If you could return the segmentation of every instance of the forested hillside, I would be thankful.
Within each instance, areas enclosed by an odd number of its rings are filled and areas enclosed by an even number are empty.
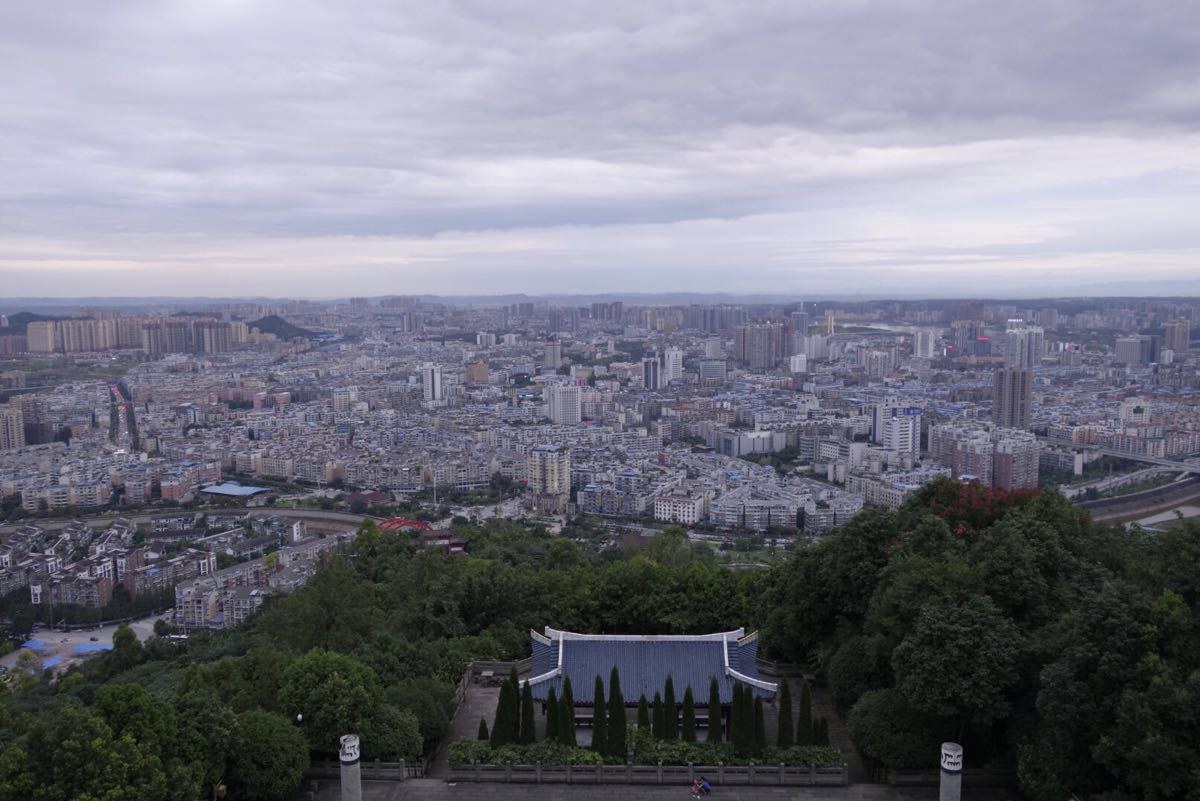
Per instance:
[[[1200,672],[1196,672],[1200,615],[1200,525],[1180,524],[1161,534],[1090,525],[1083,513],[1056,494],[1002,496],[979,487],[946,481],[928,486],[901,511],[867,511],[817,546],[799,551],[773,573],[765,637],[777,656],[819,664],[860,748],[869,757],[896,766],[934,765],[941,740],[963,741],[969,765],[1016,766],[1024,792],[1031,798],[1175,799],[1200,797]]]
[[[0,723],[0,800],[210,798],[213,783],[227,783],[232,799],[288,798],[311,756],[330,757],[342,732],[361,733],[365,758],[416,757],[443,737],[453,710],[453,689],[467,661],[527,656],[529,628],[548,626],[580,631],[654,634],[761,628],[769,656],[819,668],[863,753],[883,765],[931,765],[943,739],[963,741],[970,765],[1014,766],[1030,798],[1185,798],[1200,790],[1200,674],[1195,673],[1200,602],[1200,528],[1187,524],[1153,534],[1096,526],[1058,495],[1000,495],[947,481],[929,488],[900,511],[869,511],[815,545],[802,546],[766,570],[730,571],[672,527],[636,550],[502,522],[457,529],[468,542],[467,557],[419,549],[407,535],[381,533],[368,525],[350,550],[331,559],[305,588],[269,603],[243,630],[137,643],[131,632],[119,632],[114,651],[74,669],[57,681],[25,675],[11,682]]]
[[[155,637],[142,647],[129,631],[118,637],[114,651],[70,672],[56,683],[25,677],[5,701],[0,758],[0,799],[197,799],[211,796],[210,784],[224,780],[235,799],[289,798],[310,755],[333,757],[339,735],[353,730],[362,736],[364,758],[418,757],[444,735],[453,712],[454,686],[468,660],[517,658],[529,652],[528,628],[551,624],[584,631],[695,632],[737,627],[758,618],[765,573],[733,573],[719,566],[707,548],[689,546],[679,530],[669,530],[637,553],[553,536],[515,524],[494,522],[485,528],[461,527],[472,555],[463,558],[417,549],[407,535],[383,534],[368,524],[350,552],[334,557],[302,590],[267,605],[243,631],[192,635],[186,642]]]

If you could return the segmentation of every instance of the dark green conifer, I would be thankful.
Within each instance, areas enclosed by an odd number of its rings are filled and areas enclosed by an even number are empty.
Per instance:
[[[730,709],[730,721],[729,740],[734,746],[736,753],[742,756],[745,726],[743,722],[743,689],[741,683],[734,680],[733,687],[733,696]]]
[[[819,746],[826,746],[830,745],[829,734],[828,720],[822,717],[815,719],[813,729],[814,731],[813,744]]]
[[[722,739],[722,710],[720,699],[719,683],[717,677],[711,677],[708,704],[708,727],[707,741],[711,743],[719,743]]]
[[[652,735],[657,739],[663,739],[664,720],[662,699],[660,693],[656,690],[653,702]]]
[[[651,730],[651,723],[649,706],[646,698],[643,693],[639,699],[637,718],[637,727],[641,730]]]
[[[548,691],[545,713],[546,722],[545,733],[545,738],[547,742],[558,742],[558,729],[559,717],[557,691],[555,687],[551,685]]]
[[[610,674],[607,729],[607,753],[611,756],[622,759],[626,757],[627,741],[627,727],[624,698],[621,690],[618,668],[614,665]]]
[[[790,686],[790,682],[785,678],[780,681],[780,685],[777,734],[777,746],[782,749],[788,748],[794,743],[794,735]]]
[[[521,705],[520,737],[519,742],[523,745],[528,745],[536,742],[536,735],[532,689],[531,684],[526,682],[523,688]]]
[[[490,744],[495,748],[515,742],[511,737],[511,721],[517,713],[517,707],[512,698],[513,689],[509,681],[505,679],[500,688],[498,701],[490,736]]]
[[[485,718],[481,716],[480,720],[477,739],[480,741],[489,741],[490,738],[488,729]]]
[[[572,747],[577,746],[573,692],[570,679],[568,675],[563,680],[563,692],[559,702],[559,716],[558,731],[559,741],[564,745]]]
[[[597,675],[595,679],[593,701],[593,717],[591,749],[601,754],[607,753],[607,728],[606,724],[607,712],[604,695],[604,687],[602,678]]]
[[[766,747],[765,718],[765,712],[762,698],[757,696],[754,700],[754,740],[753,747],[755,755],[760,755]]]
[[[511,713],[508,717],[505,738],[506,743],[515,744],[520,743],[521,731],[520,711],[521,701],[521,690],[520,683],[515,665],[511,668],[508,680],[511,689],[510,696]]]
[[[797,721],[795,745],[804,746],[813,744],[813,725],[811,699],[811,691],[806,681],[802,686]]]
[[[672,677],[668,675],[666,681],[663,699],[664,717],[663,740],[674,741],[678,739],[678,709],[676,705],[674,686]]]
[[[694,701],[692,689],[689,684],[685,690],[683,701],[682,713],[681,738],[684,742],[696,742],[696,731]]]

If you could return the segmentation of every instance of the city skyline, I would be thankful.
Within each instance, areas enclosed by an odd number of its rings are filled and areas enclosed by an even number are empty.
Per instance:
[[[1175,4],[954,5],[817,4],[800,7],[493,5],[356,6],[355,13],[321,3],[80,5],[68,14],[15,4],[0,11],[0,64],[9,76],[0,94],[11,113],[0,127],[0,279],[8,296],[284,294],[307,297],[474,292],[591,293],[625,287],[653,293],[685,286],[712,291],[816,297],[871,294],[897,297],[1200,294],[1200,237],[1191,225],[1200,170],[1194,10]]]

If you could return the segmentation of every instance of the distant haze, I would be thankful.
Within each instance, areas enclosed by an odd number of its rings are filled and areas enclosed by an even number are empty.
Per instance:
[[[0,296],[325,296],[399,294],[718,292],[804,296],[976,296],[1200,294],[1200,4],[1071,0],[1052,2],[600,2],[207,0],[144,2],[70,0],[60,3],[0,3]]]

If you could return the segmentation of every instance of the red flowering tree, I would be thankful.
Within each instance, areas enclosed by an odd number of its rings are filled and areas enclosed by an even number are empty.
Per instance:
[[[939,479],[928,484],[916,493],[908,503],[914,507],[927,509],[945,521],[956,535],[973,539],[981,531],[1004,516],[1010,509],[1022,507],[1038,495],[1039,490],[999,490],[982,485],[978,481],[962,482],[950,479]]]

